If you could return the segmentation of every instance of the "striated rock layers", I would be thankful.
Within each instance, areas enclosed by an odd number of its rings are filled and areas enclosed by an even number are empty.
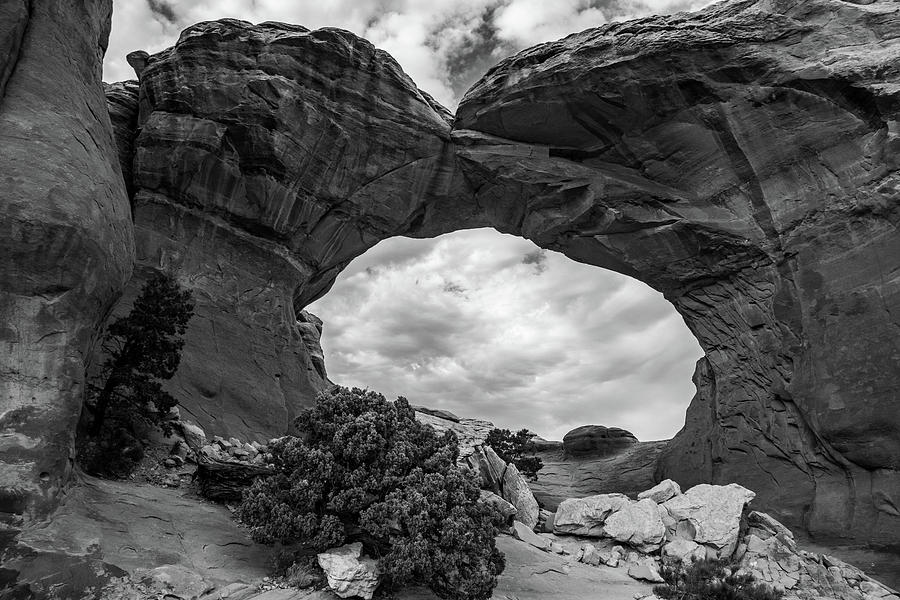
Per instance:
[[[110,96],[123,165],[130,162],[138,267],[125,303],[152,269],[170,269],[197,295],[198,309],[173,391],[188,412],[210,432],[249,438],[278,433],[327,381],[315,353],[315,322],[299,311],[324,293],[345,264],[381,240],[396,235],[426,237],[464,228],[491,226],[590,264],[629,274],[665,293],[706,350],[694,376],[698,388],[682,432],[667,446],[657,471],[687,487],[702,482],[737,482],[758,492],[759,506],[812,531],[888,543],[900,536],[900,414],[897,410],[900,294],[898,93],[900,89],[900,17],[896,3],[884,0],[862,5],[836,0],[732,0],[695,13],[612,24],[524,51],[492,68],[464,97],[455,119],[414,85],[389,56],[347,32],[268,23],[255,26],[237,20],[202,23],[186,30],[175,47],[141,62],[140,86],[118,86]],[[121,253],[108,262],[49,263],[83,287],[111,291],[128,257],[127,240],[116,238]],[[57,329],[41,329],[34,339],[54,331],[86,339],[105,294],[95,290],[91,306]],[[72,168],[80,154],[55,153],[54,169]],[[98,178],[116,167],[77,167],[81,178]],[[51,353],[38,348],[29,363],[59,365]],[[20,283],[44,268],[32,251],[33,271],[2,280]],[[35,312],[19,312],[13,322],[37,328]],[[117,213],[103,201],[95,196],[101,217],[114,220]],[[42,192],[38,174],[32,174],[28,193]],[[8,81],[3,113],[20,70]],[[86,205],[72,223],[95,209]]]
[[[323,324],[301,308],[325,291],[348,262],[384,238],[423,227],[424,202],[436,203],[462,174],[454,170],[448,113],[417,89],[392,58],[364,40],[338,29],[307,30],[303,27],[273,23],[256,25],[227,19],[185,29],[175,47],[148,59],[138,86],[113,85],[108,92],[123,164],[131,163],[138,267],[122,305],[135,296],[147,274],[158,268],[176,272],[180,281],[194,291],[198,309],[189,330],[181,367],[170,388],[182,406],[208,433],[263,439],[284,433],[295,415],[328,383],[318,338]],[[129,146],[129,118],[136,112]]]
[[[736,481],[759,492],[760,505],[819,534],[852,535],[886,543],[900,535],[900,412],[896,411],[900,252],[897,163],[898,15],[894,2],[857,5],[836,0],[744,0],[715,5],[703,12],[614,24],[533,48],[500,63],[467,93],[454,121],[404,75],[390,57],[344,31],[228,21],[200,24],[185,31],[175,48],[150,58],[142,74],[132,173],[140,267],[173,268],[199,293],[200,307],[176,387],[185,406],[211,432],[281,427],[324,381],[301,346],[294,323],[301,308],[327,290],[337,271],[378,241],[394,235],[429,236],[467,227],[493,226],[579,260],[632,275],[666,294],[706,350],[694,376],[698,390],[683,431],[668,446],[657,471],[683,484]]]
[[[132,272],[133,236],[129,207],[116,156],[100,78],[111,13],[111,0],[61,0],[57,2],[12,1],[0,6],[0,521],[17,524],[43,515],[55,506],[70,471],[73,431],[81,410],[86,362],[99,324]]]
[[[687,487],[700,482],[737,482],[759,492],[759,503],[790,523],[804,525],[817,534],[849,535],[888,544],[900,536],[900,413],[897,409],[900,311],[900,177],[897,172],[900,77],[900,13],[894,2],[876,2],[863,6],[840,1],[745,0],[717,4],[700,13],[651,18],[594,29],[524,51],[493,68],[464,97],[455,122],[458,161],[477,191],[474,200],[498,229],[526,237],[577,260],[627,273],[662,291],[682,315],[706,352],[695,373],[696,392],[684,428],[666,448],[657,471]]]

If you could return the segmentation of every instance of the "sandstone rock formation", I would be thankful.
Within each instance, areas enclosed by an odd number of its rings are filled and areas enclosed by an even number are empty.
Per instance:
[[[13,0],[0,6],[0,258],[0,463],[0,521],[17,523],[43,516],[56,505],[69,475],[74,428],[81,410],[85,368],[100,323],[130,275],[133,258],[133,234],[127,197],[118,163],[101,83],[101,62],[110,23],[111,0],[36,2]]]
[[[545,450],[537,453],[544,465],[537,479],[529,484],[542,507],[554,510],[564,499],[588,496],[613,490],[633,496],[653,486],[658,480],[656,473],[659,457],[667,445],[667,441],[639,442],[626,448],[617,454],[601,457],[569,457],[561,448]]]
[[[310,323],[299,320],[305,305],[327,291],[339,270],[378,241],[396,235],[427,237],[463,228],[491,226],[588,263],[634,276],[666,294],[707,352],[694,373],[697,390],[683,430],[667,447],[656,474],[688,485],[736,481],[759,493],[759,505],[816,533],[892,544],[900,534],[900,412],[896,411],[900,269],[898,141],[900,16],[890,0],[860,4],[834,0],[733,0],[696,13],[611,24],[524,51],[492,68],[464,97],[455,119],[415,85],[389,56],[345,31],[225,20],[188,27],[175,47],[142,62],[138,92],[125,84],[109,92],[122,163],[131,162],[137,268],[120,311],[152,270],[168,269],[195,292],[198,306],[180,371],[171,388],[187,412],[210,433],[262,439],[284,432],[293,415],[329,383],[309,350]],[[86,354],[104,311],[128,273],[132,251],[127,206],[99,97],[99,61],[108,2],[32,4],[21,0],[4,4],[0,40],[0,170],[7,179],[2,222],[2,308],[8,352],[0,354],[4,411],[3,509],[21,512],[52,499],[64,478]]]
[[[708,547],[713,550],[716,557],[730,557],[734,552],[738,542],[741,522],[745,506],[756,497],[755,493],[737,484],[719,486],[700,484],[664,502],[661,506],[672,520],[669,527],[677,537],[689,540]]]
[[[602,457],[615,455],[638,442],[637,438],[631,433],[623,429],[596,425],[583,425],[569,432],[563,438],[563,448],[566,455],[582,457],[589,456]]]
[[[684,430],[668,447],[657,473],[682,483],[739,481],[788,522],[805,524],[818,534],[854,535],[887,543],[900,534],[899,413],[891,409],[897,392],[895,324],[891,314],[900,309],[897,277],[896,114],[897,12],[889,1],[858,5],[836,0],[736,0],[704,11],[605,26],[524,51],[496,66],[466,94],[451,129],[449,115],[413,85],[390,58],[346,32],[224,21],[190,27],[173,49],[150,58],[143,72],[133,180],[140,265],[174,268],[202,295],[201,316],[176,385],[198,419],[213,432],[229,429],[255,432],[280,425],[324,383],[294,337],[295,316],[306,303],[326,291],[338,270],[377,241],[394,235],[429,236],[466,227],[493,226],[584,262],[630,274],[666,294],[707,351],[694,376],[698,389]]]
[[[477,187],[476,201],[500,230],[521,235],[575,259],[630,274],[666,294],[707,352],[695,371],[697,389],[684,429],[669,446],[658,473],[687,486],[704,481],[736,481],[759,492],[763,503],[793,523],[803,523],[818,534],[854,535],[888,544],[900,534],[896,507],[900,497],[896,314],[900,308],[897,151],[898,65],[900,15],[891,1],[859,5],[840,1],[742,0],[717,4],[700,13],[651,18],[594,29],[525,51],[496,65],[462,100],[454,126],[460,164]]]

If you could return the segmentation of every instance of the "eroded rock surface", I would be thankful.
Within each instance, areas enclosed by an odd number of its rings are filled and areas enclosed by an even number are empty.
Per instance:
[[[300,320],[302,308],[328,290],[339,270],[378,241],[396,235],[426,237],[468,227],[493,226],[584,262],[632,275],[666,294],[707,352],[694,373],[697,390],[683,431],[668,445],[657,474],[682,484],[736,481],[759,493],[758,503],[791,524],[804,524],[815,533],[892,544],[900,534],[900,415],[896,409],[900,283],[898,140],[900,20],[895,2],[850,3],[839,0],[733,0],[702,11],[608,25],[527,50],[493,67],[465,96],[455,120],[412,82],[389,56],[346,31],[228,20],[188,27],[175,47],[142,62],[139,93],[116,94],[113,115],[136,114],[131,167],[138,268],[119,311],[153,270],[172,270],[198,299],[181,369],[171,388],[187,413],[212,434],[264,439],[281,432],[327,382],[308,345],[316,324]],[[52,498],[64,478],[86,353],[103,312],[127,274],[131,256],[127,206],[100,101],[99,67],[109,3],[35,4],[23,26],[22,1],[4,4],[0,118],[0,170],[6,179],[2,225],[4,323],[3,394],[14,409],[4,413],[4,503],[14,511],[25,511],[35,497]],[[117,120],[116,139],[127,142],[128,119]]]
[[[295,337],[298,310],[325,291],[346,263],[381,239],[395,235],[428,236],[473,226],[492,226],[588,263],[629,274],[666,293],[707,352],[694,374],[698,389],[683,432],[669,444],[657,474],[687,487],[703,481],[740,483],[759,492],[761,505],[820,534],[853,535],[887,544],[900,533],[900,413],[896,412],[897,315],[900,310],[897,149],[898,14],[891,1],[857,5],[836,0],[738,0],[703,11],[609,25],[530,49],[502,62],[467,93],[451,130],[448,115],[410,82],[391,59],[347,32],[225,21],[190,27],[173,50],[151,57],[144,71],[133,178],[141,265],[174,269],[201,294],[199,315],[176,386],[209,429],[269,430],[309,400],[323,380]]]
[[[85,368],[100,323],[130,275],[133,255],[131,218],[100,80],[101,62],[110,23],[111,0],[87,0],[83,2],[33,2],[14,0],[0,6],[0,520],[18,523],[41,517],[56,506],[69,475],[74,428],[81,410]]]
[[[682,315],[706,352],[695,373],[697,389],[684,430],[669,445],[658,473],[687,487],[700,482],[738,482],[760,493],[760,503],[794,524],[803,523],[819,534],[851,535],[886,544],[898,538],[900,411],[896,411],[900,272],[897,135],[900,14],[894,2],[880,1],[862,6],[840,1],[744,0],[715,4],[701,13],[651,18],[593,29],[533,48],[500,63],[469,91],[459,107],[454,133],[460,164],[477,187],[476,201],[500,230],[521,235],[573,258],[634,276],[664,293]]]

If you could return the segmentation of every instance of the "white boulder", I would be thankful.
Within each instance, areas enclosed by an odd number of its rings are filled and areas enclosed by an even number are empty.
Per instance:
[[[648,498],[654,501],[655,503],[660,504],[682,493],[678,483],[670,479],[666,479],[649,489],[638,494],[638,500],[642,500]]]
[[[713,547],[718,557],[725,558],[731,557],[737,547],[741,518],[745,506],[755,497],[755,493],[737,484],[733,483],[725,486],[702,484],[692,487],[681,495],[673,497],[662,505],[675,522],[674,536],[701,544]]]
[[[512,527],[513,535],[518,539],[544,551],[549,551],[551,548],[551,544],[550,540],[536,533],[524,524],[515,520]]]
[[[540,515],[540,508],[526,480],[514,464],[510,463],[506,467],[503,477],[502,497],[515,507],[517,512],[513,519],[524,524],[533,530],[537,526]]]
[[[580,535],[590,537],[603,537],[604,530],[603,526],[606,520],[610,515],[631,502],[625,494],[600,494],[584,498],[567,499],[559,504],[554,520],[553,527],[554,533],[561,534]]]
[[[357,542],[351,544],[329,549],[317,555],[318,563],[325,573],[329,587],[337,595],[342,598],[358,596],[366,600],[370,600],[381,581],[381,573],[377,563],[374,559],[362,557],[362,544]]]
[[[659,548],[665,540],[666,529],[660,517],[656,502],[648,498],[635,502],[630,502],[624,505],[607,517],[603,526],[605,536],[611,537],[620,542],[626,543],[645,552],[651,552]]]

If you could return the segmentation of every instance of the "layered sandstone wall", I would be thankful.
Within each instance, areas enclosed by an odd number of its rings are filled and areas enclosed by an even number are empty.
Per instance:
[[[115,152],[101,81],[101,63],[110,24],[111,0],[7,1],[0,8],[0,520],[16,523],[40,517],[56,506],[69,474],[75,425],[81,410],[86,363],[99,325],[130,275],[133,258],[133,234],[129,206]]]
[[[737,482],[759,491],[762,502],[793,524],[801,523],[820,534],[853,533],[888,544],[900,534],[900,413],[897,409],[900,295],[900,176],[897,171],[900,52],[900,15],[894,2],[873,2],[864,7],[841,1],[745,0],[717,4],[702,12],[613,24],[530,49],[500,63],[469,91],[459,108],[455,128],[463,170],[482,183],[476,199],[491,210],[496,225],[581,261],[630,274],[666,294],[706,350],[694,376],[698,388],[684,429],[669,446],[658,471],[688,486],[701,481]]]
[[[884,0],[861,5],[837,0],[734,0],[703,11],[609,25],[524,51],[492,68],[464,99],[455,118],[414,85],[390,56],[342,30],[225,20],[188,27],[174,48],[148,58],[139,83],[107,88],[114,130],[106,118],[98,79],[108,3],[6,3],[1,28],[0,170],[9,183],[0,198],[4,204],[0,301],[3,329],[3,510],[22,513],[39,504],[50,507],[65,478],[87,351],[133,260],[126,182],[133,201],[137,272],[116,311],[125,309],[150,271],[169,270],[196,293],[197,311],[173,391],[186,411],[212,433],[254,437],[279,434],[327,381],[316,339],[320,326],[301,309],[328,290],[338,272],[378,241],[397,235],[426,237],[469,227],[493,226],[579,260],[634,276],[666,294],[707,351],[694,374],[698,390],[683,430],[667,448],[658,471],[683,483],[736,481],[759,492],[759,505],[815,532],[889,543],[900,535],[900,413],[897,409],[900,260],[897,115],[900,104],[900,17],[895,3]],[[74,36],[60,32],[72,22],[93,24]],[[119,145],[119,162],[111,151],[112,130]]]

